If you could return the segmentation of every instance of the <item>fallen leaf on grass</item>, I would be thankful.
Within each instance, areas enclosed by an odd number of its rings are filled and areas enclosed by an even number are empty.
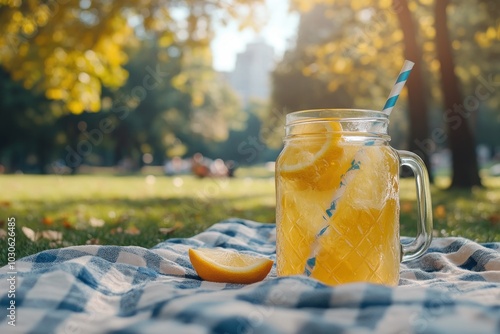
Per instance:
[[[173,227],[165,228],[166,227],[161,227],[160,229],[159,227],[159,232],[164,235],[167,235],[175,231],[178,228]]]
[[[435,207],[434,212],[434,217],[440,219],[442,219],[446,217],[446,207],[443,205],[439,205]]]
[[[494,225],[500,224],[500,214],[499,214],[493,213],[495,214],[490,215],[488,219],[491,224]]]
[[[410,202],[402,202],[401,205],[401,212],[408,213],[413,211],[413,204]]]
[[[120,215],[116,221],[118,222],[116,223],[123,223],[129,220],[130,218],[130,216],[129,215],[125,213],[125,214]]]
[[[41,234],[41,238],[57,241],[62,241],[62,233],[58,231],[50,230],[47,230],[39,232]]]
[[[0,207],[8,208],[11,207],[11,202],[9,201],[0,201]]]
[[[53,219],[49,217],[43,217],[42,220],[42,224],[46,225],[47,226],[51,226],[53,223]]]
[[[62,233],[57,231],[49,230],[47,230],[36,232],[31,229],[27,227],[23,226],[22,231],[27,238],[34,242],[40,239],[46,239],[56,241],[61,241],[62,239]]]
[[[34,241],[38,240],[37,234],[31,229],[23,226],[22,229],[22,231],[26,237],[32,241]]]
[[[50,241],[49,246],[50,248],[54,248],[67,247],[73,246],[73,244],[67,241],[57,240],[55,241]]]
[[[96,238],[91,238],[93,239],[90,239],[86,241],[86,245],[99,245],[101,244],[100,240]]]
[[[180,222],[176,222],[174,225],[174,226],[166,228],[166,227],[159,228],[159,232],[164,235],[168,235],[168,234],[172,233],[177,230],[183,228],[184,224]]]
[[[118,228],[114,228],[110,230],[110,234],[113,235],[120,233],[123,233],[123,231],[122,227],[116,227]]]
[[[104,220],[93,217],[91,217],[89,221],[90,226],[95,227],[100,227],[104,226],[105,222]]]
[[[7,237],[7,232],[5,230],[1,229],[0,230],[0,239],[3,239]]]
[[[64,228],[69,229],[73,229],[74,227],[69,221],[65,219],[66,220],[63,220],[62,224]]]
[[[124,232],[125,233],[131,235],[139,235],[141,232],[138,228],[134,226],[131,226],[127,228]]]

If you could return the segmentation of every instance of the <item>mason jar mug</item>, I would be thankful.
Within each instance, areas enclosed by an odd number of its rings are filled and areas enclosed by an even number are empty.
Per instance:
[[[396,150],[389,145],[390,138],[387,133],[388,115],[378,111],[349,109],[327,109],[295,112],[287,115],[284,147],[276,163],[276,184],[277,272],[279,276],[302,274],[316,278],[325,283],[333,285],[354,282],[366,282],[393,285],[398,285],[400,262],[414,259],[422,255],[428,248],[432,238],[432,215],[428,175],[424,164],[418,156],[410,152]],[[416,182],[418,215],[417,236],[406,244],[400,244],[399,227],[399,170],[402,165],[410,167],[414,174]]]

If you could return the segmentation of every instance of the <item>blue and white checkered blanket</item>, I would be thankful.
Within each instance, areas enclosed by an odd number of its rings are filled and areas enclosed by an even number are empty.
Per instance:
[[[351,284],[334,287],[326,286],[313,279],[301,276],[277,278],[274,269],[264,281],[249,285],[224,284],[202,281],[193,269],[188,258],[188,249],[192,247],[217,246],[275,258],[275,225],[232,219],[217,224],[200,234],[188,239],[169,239],[153,248],[104,246],[81,246],[45,251],[17,261],[15,298],[9,298],[9,268],[3,267],[0,271],[0,333],[93,333],[98,332],[145,333],[352,333],[500,333],[500,243],[479,244],[463,238],[442,238],[434,240],[429,251],[421,258],[402,266],[400,285],[394,288],[368,284]],[[9,309],[11,300],[15,300],[15,327],[9,325]]]

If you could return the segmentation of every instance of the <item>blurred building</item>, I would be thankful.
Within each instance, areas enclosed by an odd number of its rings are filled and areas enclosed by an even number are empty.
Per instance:
[[[258,40],[247,45],[245,51],[238,53],[234,70],[228,76],[229,82],[241,98],[244,105],[253,99],[267,100],[270,96],[271,92],[271,72],[275,66],[274,50],[272,46],[266,43],[262,40]]]

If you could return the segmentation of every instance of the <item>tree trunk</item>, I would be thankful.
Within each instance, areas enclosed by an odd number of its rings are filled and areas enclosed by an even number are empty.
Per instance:
[[[424,162],[427,168],[431,182],[433,181],[430,162],[430,155],[435,151],[435,146],[430,146],[426,144],[429,140],[428,109],[424,87],[425,87],[422,68],[422,52],[417,41],[417,31],[411,13],[409,9],[407,0],[394,0],[394,6],[404,37],[404,54],[406,59],[411,60],[415,63],[411,74],[406,84],[408,89],[409,111],[410,130],[408,139],[409,143],[409,150],[414,152],[420,156]]]
[[[469,189],[475,186],[481,186],[476,152],[474,135],[468,124],[467,120],[470,116],[470,112],[477,112],[478,104],[473,111],[469,105],[464,106],[464,100],[461,93],[458,80],[454,70],[454,63],[447,23],[447,15],[446,11],[449,0],[435,0],[435,20],[436,36],[435,40],[438,59],[440,63],[441,84],[444,100],[445,118],[448,130],[449,145],[452,153],[452,180],[450,188],[465,188]]]

